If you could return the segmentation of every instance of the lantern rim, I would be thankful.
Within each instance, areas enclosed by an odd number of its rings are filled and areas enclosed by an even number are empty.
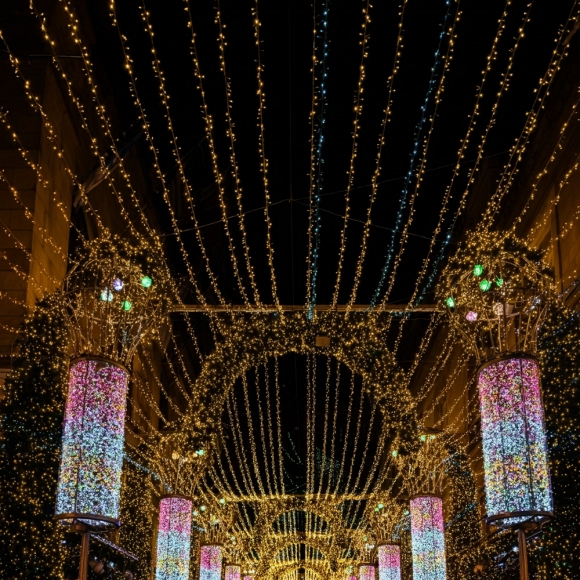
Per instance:
[[[527,510],[529,511],[507,512],[489,516],[484,516],[484,519],[488,525],[494,525],[501,528],[510,529],[516,529],[524,526],[527,524],[534,524],[539,527],[541,527],[553,519],[554,519],[554,513],[545,511]],[[508,519],[513,519],[516,518],[529,518],[521,522],[507,525],[502,525],[502,521]],[[538,520],[534,521],[534,518],[539,518]]]
[[[54,515],[54,520],[60,520],[62,525],[69,527],[75,526],[81,524],[92,532],[106,532],[119,528],[121,524],[120,520],[101,515],[78,513],[66,513],[62,514],[60,513]],[[87,523],[86,519],[105,523],[104,527],[98,527]],[[63,520],[72,520],[70,523]]]
[[[90,361],[103,362],[117,367],[126,372],[130,376],[133,374],[130,368],[124,364],[110,358],[99,355],[84,354],[82,355],[73,357],[70,360],[69,366],[71,367],[78,362],[85,361],[85,360]]]
[[[424,493],[419,493],[412,496],[409,499],[410,502],[414,500],[415,499],[422,497],[434,497],[439,499],[443,502],[443,498],[441,494],[439,494],[431,492],[426,492]],[[387,544],[382,544],[385,545]]]

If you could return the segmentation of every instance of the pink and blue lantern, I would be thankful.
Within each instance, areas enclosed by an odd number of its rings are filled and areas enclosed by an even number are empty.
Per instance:
[[[207,545],[201,547],[200,560],[200,573],[199,580],[221,580],[223,557],[223,548],[218,545]]]
[[[225,580],[241,580],[241,567],[237,565],[229,565],[225,567]]]
[[[410,501],[413,570],[413,580],[446,580],[446,565],[443,508],[442,499],[434,496],[419,496]]]
[[[111,361],[87,358],[78,360],[72,363],[69,376],[69,386],[64,421],[61,459],[55,516],[66,524],[79,521],[98,529],[119,525],[119,508],[124,440],[124,428],[128,379],[128,371]]]
[[[156,580],[189,580],[191,534],[192,503],[190,499],[178,496],[170,496],[161,499],[159,509],[159,522],[157,542]]]
[[[401,561],[400,546],[396,545],[381,545],[378,549],[378,558],[379,580],[401,580]]]
[[[516,524],[528,518],[509,518],[508,515],[517,512],[531,514],[552,512],[552,501],[544,417],[538,365],[535,359],[527,357],[513,357],[490,362],[480,370],[478,378],[485,477],[487,516],[489,520],[502,525]]]
[[[359,566],[359,580],[375,580],[375,566],[371,565],[365,565],[367,564]]]

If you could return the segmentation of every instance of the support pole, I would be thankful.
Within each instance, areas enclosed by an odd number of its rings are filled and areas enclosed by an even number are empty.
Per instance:
[[[523,528],[518,528],[518,546],[519,552],[520,574],[520,580],[529,580],[528,565],[527,545],[525,532]]]
[[[89,555],[90,531],[86,531],[82,533],[81,552],[80,557],[79,576],[79,580],[87,580],[88,563]]]

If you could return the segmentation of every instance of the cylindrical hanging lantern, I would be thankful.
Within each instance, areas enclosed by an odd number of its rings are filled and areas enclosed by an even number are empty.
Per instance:
[[[161,499],[159,507],[159,522],[157,542],[156,580],[189,580],[191,532],[192,502],[189,498],[178,496],[169,496]]]
[[[534,516],[542,517],[552,513],[552,502],[543,407],[540,385],[539,369],[536,360],[530,357],[518,356],[493,360],[479,370],[478,381],[481,413],[487,513],[488,521],[501,525],[512,525]],[[522,517],[510,519],[509,514],[519,513]]]
[[[238,565],[229,565],[225,567],[225,580],[241,580],[241,567]]]
[[[223,548],[218,545],[207,545],[201,547],[200,560],[200,573],[199,580],[221,580],[223,557]]]
[[[72,362],[70,370],[69,385],[64,422],[61,460],[55,516],[67,524],[82,523],[98,529],[119,525],[119,508],[124,440],[124,428],[128,379],[128,371],[119,364],[103,359],[86,357]]]
[[[359,567],[359,580],[375,580],[375,565],[365,564]]]
[[[400,545],[382,545],[378,547],[378,556],[379,580],[401,580],[401,562]]]
[[[435,496],[423,495],[413,498],[410,503],[411,525],[413,569],[413,580],[446,580],[446,565],[443,508],[442,499]]]

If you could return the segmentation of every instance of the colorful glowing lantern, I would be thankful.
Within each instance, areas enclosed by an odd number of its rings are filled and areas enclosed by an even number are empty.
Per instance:
[[[485,475],[487,516],[489,521],[503,525],[516,524],[536,514],[539,518],[552,512],[552,502],[543,408],[538,365],[535,359],[521,356],[490,361],[480,369],[478,379],[482,427],[482,435]],[[510,518],[509,513],[528,513],[529,517]]]
[[[375,580],[375,566],[368,564],[359,566],[359,580]]]
[[[241,567],[237,565],[229,565],[225,567],[225,580],[241,580]]]
[[[218,545],[207,545],[201,547],[200,560],[200,571],[199,580],[221,580],[223,556],[223,548]]]
[[[478,317],[478,316],[477,312],[471,311],[469,311],[466,315],[466,320],[470,321],[468,322],[473,322],[477,321]]]
[[[446,564],[443,508],[442,499],[435,496],[424,495],[413,498],[410,503],[413,569],[413,580],[446,580]]]
[[[478,277],[482,275],[484,271],[484,269],[483,265],[479,264],[478,264],[474,266],[474,268],[473,272],[475,277]]]
[[[124,285],[123,281],[119,278],[115,278],[112,284],[114,290],[118,292],[122,290],[124,286]]]
[[[128,375],[127,369],[109,361],[88,358],[74,361],[70,370],[69,390],[65,414],[62,449],[56,508],[56,517],[68,524],[78,521],[97,528],[104,528],[119,525],[119,502],[123,459],[124,429]]]
[[[446,299],[446,304],[448,308],[455,308],[456,304],[456,303],[453,297],[452,298],[451,296]]]
[[[189,580],[192,501],[188,498],[177,496],[169,496],[161,499],[159,507],[159,523],[157,541],[157,554],[155,580]]]
[[[379,580],[401,580],[401,561],[400,546],[396,545],[383,545],[378,547],[378,558]]]
[[[479,285],[480,289],[484,292],[486,292],[491,288],[492,284],[489,280],[482,280]]]

